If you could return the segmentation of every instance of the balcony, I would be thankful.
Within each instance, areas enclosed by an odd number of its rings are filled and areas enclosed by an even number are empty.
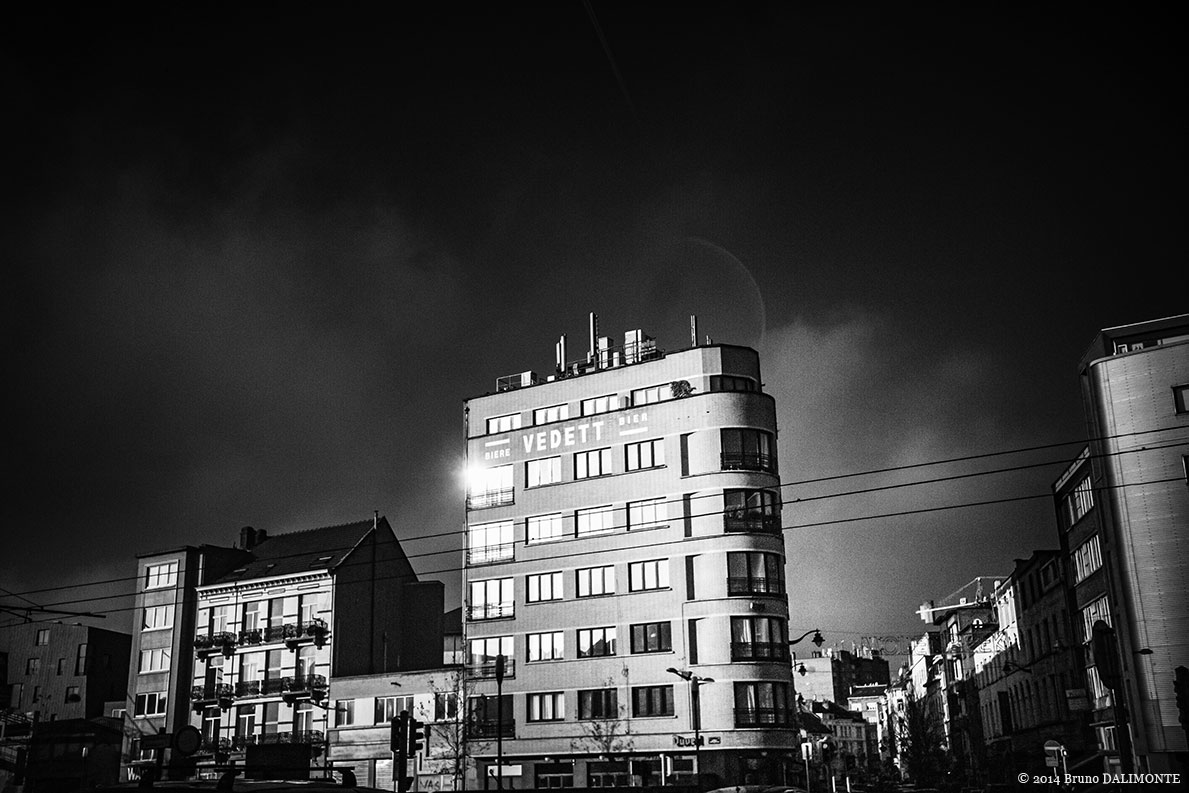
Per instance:
[[[239,644],[241,647],[258,645],[262,643],[264,639],[263,630],[259,628],[241,630],[239,633]]]
[[[515,738],[515,723],[512,719],[501,722],[493,721],[481,721],[477,720],[466,723],[466,738],[477,739],[493,739],[497,737],[506,738]]]
[[[514,602],[508,602],[506,603],[490,603],[468,606],[467,609],[467,618],[471,621],[477,621],[509,618],[513,618],[515,614]]]
[[[515,543],[504,543],[503,544],[474,547],[467,550],[467,564],[472,565],[489,564],[515,560]]]
[[[781,519],[779,514],[766,514],[750,511],[733,511],[724,514],[724,530],[728,532],[781,533]]]
[[[195,636],[194,641],[195,656],[200,659],[204,659],[216,653],[220,653],[226,657],[233,655],[238,642],[238,637],[235,633],[227,631],[220,631],[207,634],[200,634]]]
[[[780,708],[749,708],[743,709],[735,708],[735,727],[793,727],[794,723],[792,711]]]
[[[787,661],[789,657],[788,644],[775,642],[731,642],[731,656],[733,661]]]
[[[235,684],[234,696],[237,698],[247,698],[258,697],[262,695],[262,685],[264,681],[258,680],[250,680],[248,681],[240,681]]]
[[[730,470],[753,471],[771,473],[775,473],[775,459],[773,455],[757,452],[722,452],[721,457],[721,469],[725,471]]]
[[[282,698],[288,703],[308,700],[319,702],[326,698],[328,689],[327,681],[324,675],[312,674],[307,676],[299,676],[282,678]]]
[[[234,735],[229,742],[232,751],[242,751],[251,745],[298,744],[305,744],[317,747],[323,746],[326,741],[325,735],[322,731],[314,730],[301,730],[270,733],[257,733],[246,735]]]
[[[466,507],[471,510],[510,505],[514,503],[514,487],[508,487],[475,493],[468,496]]]
[[[468,664],[467,669],[468,678],[476,679],[495,679],[496,662],[493,660]],[[515,660],[512,658],[505,657],[505,678],[515,678]]]
[[[728,577],[728,595],[785,595],[785,583],[783,579],[769,578],[741,577]]]
[[[302,623],[288,623],[266,627],[262,633],[262,643],[267,644],[282,642],[290,649],[296,650],[301,645],[313,643],[317,647],[323,647],[330,634],[327,623],[322,618],[314,618],[308,622]]]
[[[216,705],[225,709],[231,706],[234,695],[234,688],[229,684],[208,684],[201,686],[194,686],[191,690],[191,707],[196,713],[200,713],[208,707]]]

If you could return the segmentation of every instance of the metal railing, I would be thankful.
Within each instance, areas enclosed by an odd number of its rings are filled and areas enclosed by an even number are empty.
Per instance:
[[[467,672],[469,677],[477,679],[495,679],[496,662],[493,660],[488,662],[471,663],[467,667]],[[505,678],[511,678],[515,677],[515,659],[505,657]]]
[[[465,730],[468,738],[493,738],[497,737],[510,738],[515,738],[515,720],[506,720],[502,722],[492,721],[472,721],[466,724]]]
[[[781,519],[779,514],[760,514],[740,511],[724,514],[724,528],[726,532],[750,532],[779,533],[781,529]]]
[[[467,509],[479,509],[498,506],[510,505],[514,503],[514,487],[507,487],[468,495],[466,505]]]
[[[788,709],[774,708],[735,708],[735,727],[775,726],[780,727],[792,727],[793,723],[792,711]]]
[[[766,594],[781,595],[785,593],[785,580],[776,578],[737,577],[728,577],[728,595],[747,595]]]
[[[467,619],[474,621],[505,618],[510,618],[515,616],[515,606],[514,602],[508,602],[504,603],[491,603],[467,606]]]
[[[503,544],[480,546],[467,549],[467,563],[473,565],[494,563],[515,560],[515,543],[503,543]]]
[[[731,642],[731,656],[733,661],[758,660],[786,660],[790,657],[788,647],[785,643],[772,642]]]
[[[775,473],[775,458],[771,454],[756,452],[722,452],[721,457],[721,470],[739,470]]]

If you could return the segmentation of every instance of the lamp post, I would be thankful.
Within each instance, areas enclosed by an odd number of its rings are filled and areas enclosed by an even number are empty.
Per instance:
[[[694,732],[695,769],[697,789],[702,791],[702,783],[700,759],[700,697],[697,692],[701,685],[714,682],[713,678],[698,676],[687,670],[679,670],[670,666],[667,671],[687,681],[690,685],[690,719]],[[695,701],[697,706],[697,714],[694,713]]]
[[[792,701],[793,723],[793,729],[797,731],[800,738],[799,717],[799,707],[795,683],[796,672],[793,671],[790,658],[790,674]],[[812,642],[819,647],[825,642],[820,629],[811,629],[796,639],[788,642],[790,647],[799,643],[807,637],[813,634]],[[810,787],[809,762],[808,757],[802,749],[806,770],[806,788]],[[804,674],[804,665],[800,669]]]

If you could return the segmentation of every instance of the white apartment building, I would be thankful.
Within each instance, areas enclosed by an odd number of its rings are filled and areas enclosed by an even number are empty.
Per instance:
[[[756,351],[718,343],[665,354],[641,331],[628,331],[621,350],[598,331],[592,314],[589,353],[579,364],[567,362],[563,336],[556,351],[557,374],[541,379],[531,372],[498,379],[496,392],[465,401],[468,467],[465,631],[474,690],[467,703],[467,728],[487,749],[478,759],[479,774],[503,776],[505,788],[693,783],[696,762],[706,785],[784,782],[797,747],[787,637],[788,611],[774,399],[763,391]],[[497,657],[506,658],[502,686],[494,678]]]

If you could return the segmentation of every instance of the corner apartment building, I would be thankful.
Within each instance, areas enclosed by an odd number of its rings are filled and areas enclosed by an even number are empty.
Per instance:
[[[830,701],[845,707],[856,687],[885,686],[890,685],[890,668],[887,660],[867,648],[862,648],[857,652],[833,648],[826,648],[812,651],[807,659],[794,654],[793,669],[797,676],[795,680],[798,695],[805,700]]]
[[[1089,438],[1088,475],[1082,477],[1083,465],[1058,492],[1073,487],[1070,520],[1061,525],[1070,535],[1069,549],[1077,583],[1077,565],[1098,565],[1093,544],[1095,534],[1105,569],[1105,597],[1079,604],[1082,640],[1088,642],[1094,623],[1101,619],[1114,631],[1120,683],[1114,710],[1115,734],[1100,736],[1117,744],[1123,770],[1142,772],[1188,772],[1189,750],[1175,700],[1175,668],[1189,665],[1189,545],[1184,540],[1189,512],[1189,314],[1101,330],[1080,362],[1079,370]],[[1088,528],[1081,528],[1081,523],[1094,509],[1099,512]],[[1091,593],[1078,591],[1079,600]]]
[[[465,401],[469,475],[466,576],[468,661],[477,686],[467,705],[470,730],[488,742],[479,773],[490,776],[502,750],[505,785],[525,788],[694,782],[696,760],[705,783],[782,782],[797,745],[788,658],[788,613],[774,399],[763,390],[757,353],[745,347],[711,344],[665,354],[639,330],[626,332],[622,349],[599,334],[592,314],[588,355],[578,363],[567,362],[564,335],[556,348],[556,374],[543,379],[530,372],[498,379],[496,392]],[[497,657],[506,658],[506,676],[500,686],[493,678]]]

